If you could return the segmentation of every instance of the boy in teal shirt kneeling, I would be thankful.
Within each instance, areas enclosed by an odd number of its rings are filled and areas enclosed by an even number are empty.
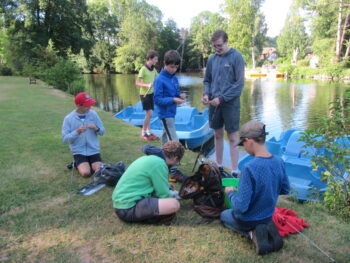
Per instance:
[[[126,222],[153,223],[170,222],[174,217],[176,212],[180,209],[180,205],[177,199],[171,197],[168,180],[169,167],[178,164],[184,155],[184,148],[179,141],[170,141],[163,145],[162,149],[165,159],[154,155],[143,156],[134,161],[128,168],[119,181],[112,195],[113,205],[118,218]]]

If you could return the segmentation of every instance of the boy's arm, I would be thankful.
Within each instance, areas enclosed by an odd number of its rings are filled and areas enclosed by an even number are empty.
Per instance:
[[[281,189],[279,194],[282,195],[284,195],[289,194],[290,190],[290,186],[288,176],[286,175],[285,166],[283,162],[282,167],[282,172],[283,170],[281,181]]]
[[[241,214],[247,211],[249,207],[251,202],[251,198],[253,193],[252,186],[251,178],[249,170],[245,168],[242,172],[242,175],[239,182],[239,186],[238,187],[239,190],[236,194],[233,190],[228,192],[228,197],[235,213]]]
[[[62,129],[62,141],[66,143],[72,143],[78,138],[79,134],[76,130],[71,131],[69,122],[67,118],[65,118],[63,122]]]
[[[105,129],[103,123],[100,118],[98,114],[96,113],[95,112],[96,116],[96,125],[99,129],[96,133],[101,136],[104,135],[105,131]]]
[[[173,97],[164,97],[164,88],[165,86],[159,78],[159,77],[155,79],[154,84],[154,98],[155,104],[163,106],[163,105],[167,105],[175,103]]]
[[[209,98],[210,93],[211,81],[212,81],[211,70],[211,58],[213,57],[210,57],[207,62],[205,74],[203,84],[204,82],[204,90],[203,95],[207,95]]]
[[[139,73],[135,82],[136,86],[143,87],[145,87],[150,88],[152,85],[152,83],[144,83],[143,81],[144,77],[144,73],[145,69],[146,68],[142,67],[139,72]]]
[[[153,169],[151,178],[154,190],[156,197],[161,198],[168,198],[170,197],[170,193],[168,179],[168,170],[166,166],[167,165],[159,165]]]

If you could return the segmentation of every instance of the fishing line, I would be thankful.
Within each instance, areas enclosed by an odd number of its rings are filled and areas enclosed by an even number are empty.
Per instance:
[[[336,263],[336,262],[332,257],[328,255],[328,253],[323,250],[312,240],[306,236],[306,235],[302,233],[297,229],[282,216],[278,214],[277,214],[280,218],[290,226],[296,231],[300,234],[301,234],[302,237],[309,242],[323,254],[327,257],[328,257],[331,262]]]

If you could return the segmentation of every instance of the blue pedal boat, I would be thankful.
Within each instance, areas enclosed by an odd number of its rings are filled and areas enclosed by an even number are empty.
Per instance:
[[[138,126],[142,128],[145,115],[145,111],[143,110],[141,101],[139,101],[133,106],[128,106],[126,107],[122,110],[113,116],[135,126]],[[157,110],[155,109],[152,116],[151,122],[157,119]]]
[[[319,180],[321,175],[319,171],[314,171],[311,162],[311,156],[304,153],[307,152],[314,154],[318,154],[315,148],[311,147],[304,148],[305,142],[299,140],[302,130],[298,129],[292,129],[282,132],[278,141],[274,136],[266,142],[266,148],[273,154],[279,156],[284,160],[286,171],[291,187],[291,191],[290,195],[295,197],[299,200],[316,200],[315,191],[318,196],[320,196],[325,192],[327,186],[327,182]],[[238,166],[241,171],[245,164],[254,158],[253,156],[247,155],[239,160]],[[349,143],[346,147],[350,147]]]
[[[181,141],[186,145],[188,149],[196,151],[200,150],[201,146],[210,140],[214,136],[214,132],[209,126],[209,122],[208,111],[206,108],[203,112],[199,112],[197,108],[193,107],[178,107],[177,112],[175,118],[175,126],[177,135],[180,141]],[[139,102],[133,107],[129,106],[117,113],[114,117],[118,118],[126,122],[135,126],[142,126],[145,113],[142,109],[141,101]],[[159,137],[162,136],[163,130],[163,126],[161,121],[158,117],[157,111],[155,108],[151,121],[151,129],[152,133]]]

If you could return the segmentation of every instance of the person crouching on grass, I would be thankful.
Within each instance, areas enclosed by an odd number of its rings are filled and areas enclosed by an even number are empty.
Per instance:
[[[112,197],[116,215],[123,221],[131,223],[168,223],[174,218],[176,213],[180,208],[180,204],[177,199],[171,198],[170,187],[168,180],[168,167],[178,164],[184,155],[185,149],[179,141],[169,141],[163,145],[162,149],[165,159],[155,155],[149,155],[140,157],[130,165],[122,176],[114,190]]]
[[[155,50],[150,50],[147,54],[147,60],[145,64],[141,68],[139,72],[136,80],[136,84],[140,89],[140,97],[142,104],[143,110],[147,111],[146,112],[144,120],[141,134],[141,138],[148,141],[153,140],[159,138],[152,134],[150,130],[150,122],[154,108],[153,91],[153,83],[155,78],[157,77],[158,73],[155,67],[158,61],[158,54]]]
[[[248,153],[255,157],[243,167],[238,187],[238,193],[236,187],[226,187],[225,191],[230,201],[232,209],[224,210],[221,214],[220,218],[223,225],[239,233],[255,243],[257,254],[264,254],[281,249],[283,245],[283,241],[272,219],[272,218],[279,195],[284,195],[289,193],[290,189],[289,181],[285,171],[285,166],[283,160],[279,157],[273,155],[267,151],[265,144],[266,133],[264,124],[256,120],[252,120],[243,125],[240,130],[240,140],[238,145],[243,146]]]
[[[75,103],[77,108],[67,115],[64,119],[62,127],[62,139],[64,143],[69,143],[71,152],[73,154],[75,166],[81,176],[86,177],[90,176],[93,172],[98,170],[102,163],[101,157],[99,152],[100,150],[98,135],[102,136],[106,132],[103,124],[98,115],[91,107],[96,101],[91,98],[88,93],[83,92],[76,95],[75,98]]]

